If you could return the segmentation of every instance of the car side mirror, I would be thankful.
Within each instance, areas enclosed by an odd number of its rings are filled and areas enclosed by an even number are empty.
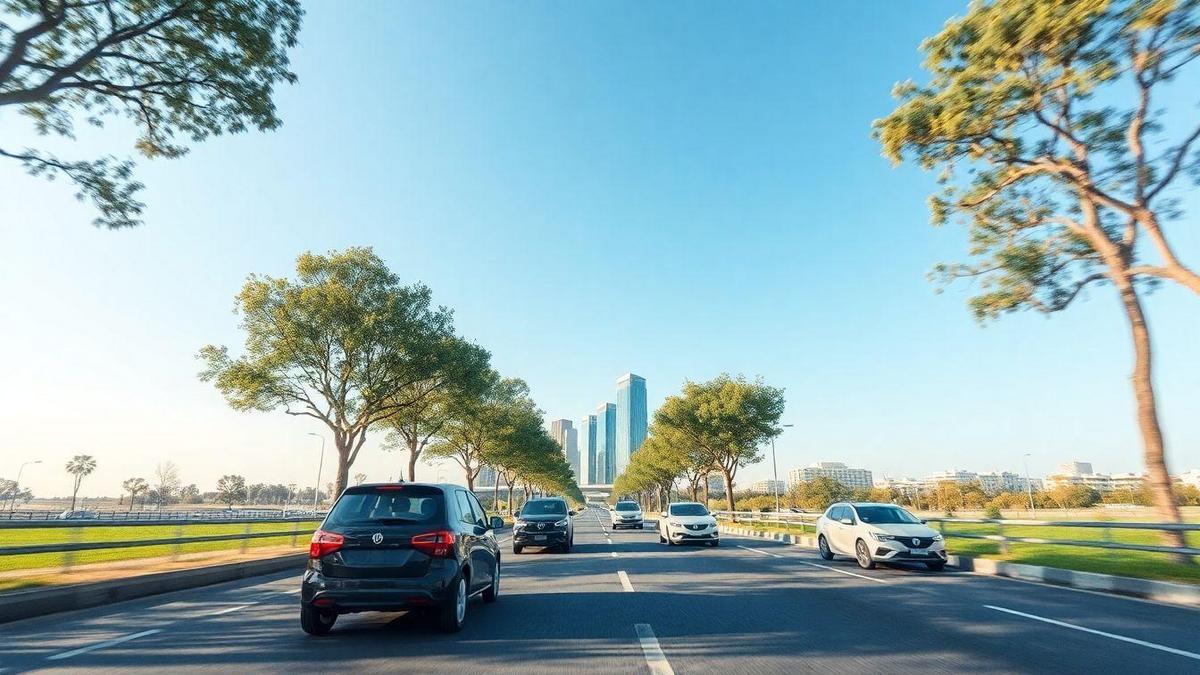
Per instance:
[[[920,519],[920,522],[923,524],[927,524],[928,521],[925,519]]]
[[[567,513],[569,513],[569,516],[574,516],[578,513],[575,510],[571,510]]]
[[[852,525],[854,524],[854,520],[850,518],[842,518],[841,520],[840,518],[840,523],[846,525]]]
[[[496,516],[492,516],[490,520],[491,529],[502,529],[504,526],[504,521],[502,517]]]

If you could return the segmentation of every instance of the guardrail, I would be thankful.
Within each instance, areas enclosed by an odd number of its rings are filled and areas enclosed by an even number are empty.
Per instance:
[[[1147,552],[1191,556],[1200,556],[1200,548],[1192,546],[1173,546],[1117,541],[1113,535],[1113,531],[1128,530],[1163,532],[1200,532],[1200,524],[1188,523],[1159,523],[1104,521],[1053,521],[1010,519],[988,519],[929,517],[923,522],[935,524],[944,537],[993,541],[999,544],[1001,552],[1007,553],[1010,543],[1033,544]],[[772,525],[789,529],[797,526],[803,533],[810,525],[815,533],[815,524],[821,513],[724,511],[713,511],[715,517],[739,523]],[[1101,529],[1102,539],[1097,540],[1016,536],[1005,534],[1005,529],[1019,527]],[[997,532],[990,534],[946,529],[946,524],[985,525],[994,526]]]
[[[67,518],[60,517],[65,512],[46,510],[32,510],[0,511],[0,524],[10,521],[35,521],[39,522],[61,520],[75,522],[104,521],[133,521],[145,523],[147,521],[190,521],[194,520],[215,521],[245,520],[249,519],[266,520],[293,517],[302,517],[323,518],[326,510],[294,509],[250,509],[148,510],[126,511],[120,510],[95,511],[80,509],[76,511],[89,514]]]

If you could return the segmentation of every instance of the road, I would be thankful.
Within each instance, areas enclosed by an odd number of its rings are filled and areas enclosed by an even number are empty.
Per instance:
[[[506,545],[501,596],[495,605],[472,602],[464,631],[446,636],[401,614],[343,615],[330,636],[315,639],[301,632],[298,621],[296,573],[267,576],[65,614],[0,625],[0,673],[42,671],[299,672],[335,670],[409,672],[457,671],[523,673],[578,671],[623,673],[962,672],[1200,672],[1200,612],[1150,602],[946,571],[938,574],[914,567],[861,570],[849,559],[826,563],[807,550],[761,540],[725,537],[720,548],[663,546],[652,530],[609,532],[601,512],[592,509],[577,517],[575,551],[569,555],[536,552],[515,556]]]

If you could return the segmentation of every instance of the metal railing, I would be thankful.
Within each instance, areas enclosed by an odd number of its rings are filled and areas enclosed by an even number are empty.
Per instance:
[[[929,517],[922,522],[935,524],[944,537],[983,540],[997,542],[1002,553],[1007,553],[1011,543],[1135,551],[1192,556],[1200,556],[1200,548],[1188,545],[1175,546],[1118,541],[1113,532],[1132,530],[1158,532],[1200,532],[1200,524],[1188,523],[1159,523],[1104,521],[1054,521],[1011,519],[989,519]],[[818,513],[728,511],[713,511],[717,518],[740,524],[762,524],[790,529],[798,527],[803,534],[810,526],[815,533],[816,520],[823,514]],[[1048,538],[1013,535],[1011,529],[1022,527],[1056,528],[1069,530],[1077,528],[1098,529],[1102,533],[1100,539]],[[953,527],[947,529],[946,525],[983,525],[995,527],[995,533],[972,532]]]
[[[85,514],[68,518],[60,517],[65,512],[46,510],[28,510],[0,511],[0,524],[9,521],[31,521],[40,522],[61,520],[74,523],[129,521],[139,522],[144,524],[148,521],[231,521],[252,519],[265,520],[306,516],[312,518],[323,518],[326,512],[307,509],[243,509],[204,509],[190,510],[154,509],[127,511],[123,510],[98,511],[79,509],[75,512]]]

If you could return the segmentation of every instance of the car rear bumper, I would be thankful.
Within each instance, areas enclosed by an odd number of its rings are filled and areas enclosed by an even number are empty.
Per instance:
[[[513,537],[513,544],[523,546],[553,546],[560,545],[567,542],[568,534],[566,531],[557,530],[553,531],[540,531],[536,530],[527,530],[515,531]]]
[[[302,579],[301,602],[324,609],[331,609],[340,613],[367,611],[398,611],[438,605],[448,601],[453,591],[452,582],[457,575],[456,566],[431,569],[428,575],[415,578],[375,578],[365,579],[329,578],[314,570],[307,571]]]

